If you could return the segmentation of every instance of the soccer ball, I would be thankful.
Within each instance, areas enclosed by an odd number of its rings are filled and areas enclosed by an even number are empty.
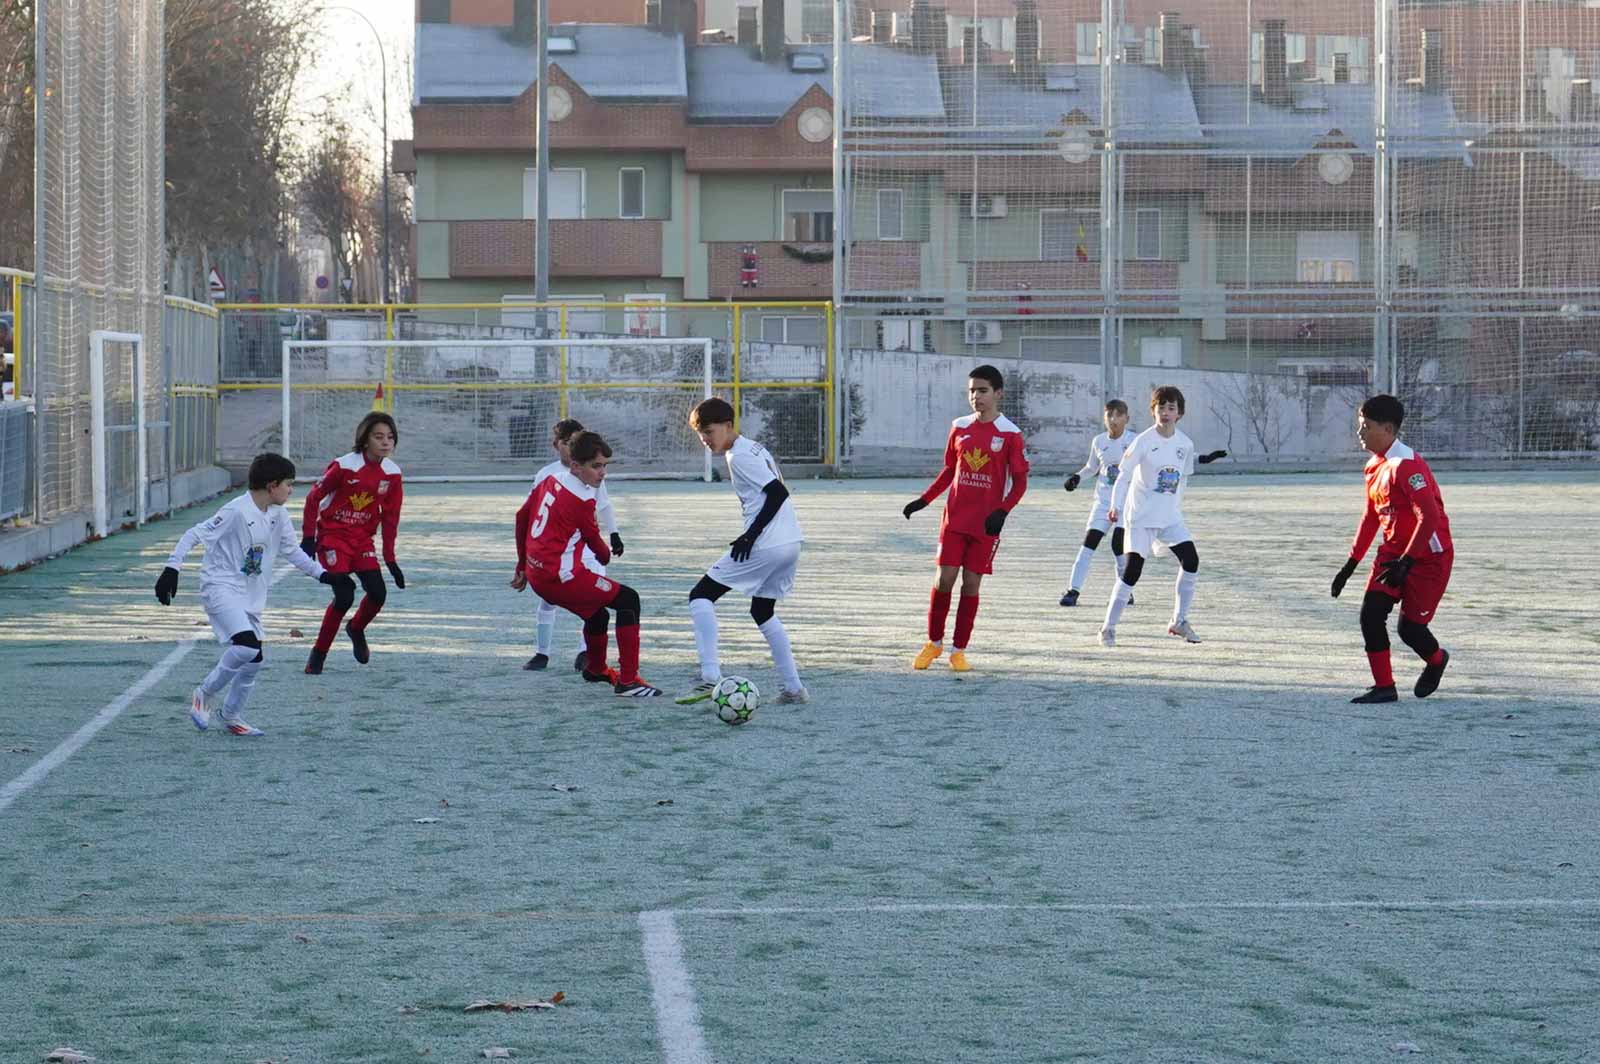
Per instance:
[[[730,676],[721,680],[713,690],[712,699],[718,718],[729,725],[741,725],[749,720],[758,706],[760,699],[759,689],[753,681],[742,677]]]

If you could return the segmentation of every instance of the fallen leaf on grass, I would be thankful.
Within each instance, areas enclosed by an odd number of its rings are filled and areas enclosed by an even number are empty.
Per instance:
[[[414,1005],[403,1005],[398,1010],[399,1014],[404,1015],[415,1015],[420,1011],[418,1007]]]
[[[94,1061],[96,1058],[69,1047],[58,1047],[47,1054],[44,1059],[48,1062],[60,1062],[60,1064],[83,1064],[83,1062]]]
[[[29,753],[33,752],[32,748],[27,746],[6,747],[6,753]]]
[[[564,992],[557,992],[549,999],[493,1001],[485,999],[476,1000],[464,1007],[464,1012],[501,1011],[507,1013],[540,1010],[549,1010],[564,1002],[565,997]]]
[[[576,792],[579,788],[578,785],[572,784],[552,784],[551,790],[564,793]]]
[[[449,808],[451,803],[446,799],[440,799],[440,808]]]
[[[440,823],[439,818],[433,817],[422,817],[414,819],[414,823],[423,825]]]
[[[673,799],[660,799],[655,802],[655,806],[670,806],[674,804]]]
[[[1556,865],[1557,868],[1573,868],[1575,863],[1571,862],[1561,862]]]
[[[1422,1052],[1419,1046],[1414,1043],[1401,1041],[1394,1044],[1390,1047],[1393,1052],[1401,1054],[1418,1054]]]
[[[485,1058],[496,1059],[513,1057],[513,1051],[507,1047],[489,1047],[481,1050],[481,1055]]]
[[[314,940],[308,935],[301,933],[297,933],[293,935],[293,940],[298,943],[308,944],[313,943]]]

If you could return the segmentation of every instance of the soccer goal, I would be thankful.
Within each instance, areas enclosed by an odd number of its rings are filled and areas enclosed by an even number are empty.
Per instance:
[[[141,334],[99,330],[90,331],[91,469],[94,533],[102,538],[110,533],[113,512],[130,515],[139,527],[146,522],[149,485],[149,424],[147,420],[147,368],[145,343]],[[128,351],[129,357],[115,357],[116,352]]]
[[[267,389],[254,393],[263,399],[238,410],[243,422],[227,428],[269,442],[277,435],[283,451],[310,474],[328,459],[351,450],[356,422],[371,409],[388,410],[400,424],[401,445],[396,457],[412,480],[521,480],[552,457],[550,430],[556,420],[571,417],[604,436],[614,451],[613,476],[711,479],[711,457],[686,423],[692,404],[715,393],[714,342],[709,338],[633,337],[602,339],[286,340],[282,346],[282,374],[273,411]]]

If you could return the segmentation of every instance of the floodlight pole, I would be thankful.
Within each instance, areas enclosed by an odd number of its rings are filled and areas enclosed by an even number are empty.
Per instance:
[[[536,201],[534,283],[537,327],[543,332],[547,324],[544,307],[549,298],[550,241],[548,206],[549,146],[548,98],[547,89],[549,68],[548,55],[549,8],[547,0],[537,0],[536,31],[537,38],[536,125]]]
[[[388,130],[386,54],[381,36],[369,18],[356,8],[341,5],[326,7],[324,11],[341,11],[356,15],[368,26],[377,42],[380,55],[382,138],[380,181],[382,186],[383,227],[382,238],[382,299],[387,305],[391,300],[391,219],[389,157],[390,146]]]

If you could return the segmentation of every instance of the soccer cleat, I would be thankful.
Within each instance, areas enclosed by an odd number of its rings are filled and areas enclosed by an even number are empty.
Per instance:
[[[367,664],[370,660],[370,651],[363,629],[354,628],[353,622],[346,625],[345,630],[351,641],[353,655],[359,664]]]
[[[619,682],[614,685],[614,692],[618,697],[639,698],[652,698],[662,696],[663,691],[640,678],[627,684]]]
[[[803,686],[795,690],[782,689],[775,700],[776,704],[808,704],[810,700],[809,692]]]
[[[1181,620],[1169,625],[1168,631],[1169,635],[1182,637],[1187,643],[1198,644],[1202,641],[1187,620]]]
[[[573,665],[574,670],[585,673],[587,672],[588,656],[586,650],[580,650],[575,657]]]
[[[952,652],[949,663],[951,670],[957,672],[964,672],[971,671],[971,666],[966,657],[964,649],[957,649]]]
[[[1414,695],[1418,698],[1425,698],[1435,692],[1450,659],[1449,653],[1441,648],[1443,659],[1437,666],[1428,664],[1419,677],[1414,688]]]
[[[1098,640],[1099,644],[1104,647],[1112,647],[1116,646],[1115,628],[1104,628],[1099,631]]]
[[[316,675],[322,674],[327,653],[313,649],[310,653],[304,669],[305,674]]]
[[[216,697],[207,695],[202,686],[197,686],[192,695],[189,717],[198,730],[205,731],[209,728],[214,710],[213,703]]]
[[[607,667],[602,673],[592,673],[586,670],[582,671],[581,675],[586,682],[593,683],[606,683],[615,686],[620,680],[620,676],[616,668]]]
[[[1059,605],[1063,607],[1073,607],[1078,604],[1079,592],[1077,589],[1070,589],[1059,599]]]
[[[224,718],[223,723],[229,734],[245,737],[257,737],[265,735],[263,731],[247,723],[240,718],[234,718],[230,719]]]
[[[1368,689],[1365,693],[1350,700],[1352,704],[1368,704],[1393,703],[1398,701],[1397,689],[1392,685],[1386,686],[1374,686]]]
[[[693,685],[689,690],[674,699],[676,705],[692,705],[710,699],[716,687],[716,682],[703,680]]]
[[[913,662],[913,670],[926,670],[943,652],[942,644],[931,642],[926,643],[922,649],[916,656]]]
[[[548,655],[541,653],[537,653],[526,662],[522,668],[527,671],[541,671],[547,668],[549,661]]]

